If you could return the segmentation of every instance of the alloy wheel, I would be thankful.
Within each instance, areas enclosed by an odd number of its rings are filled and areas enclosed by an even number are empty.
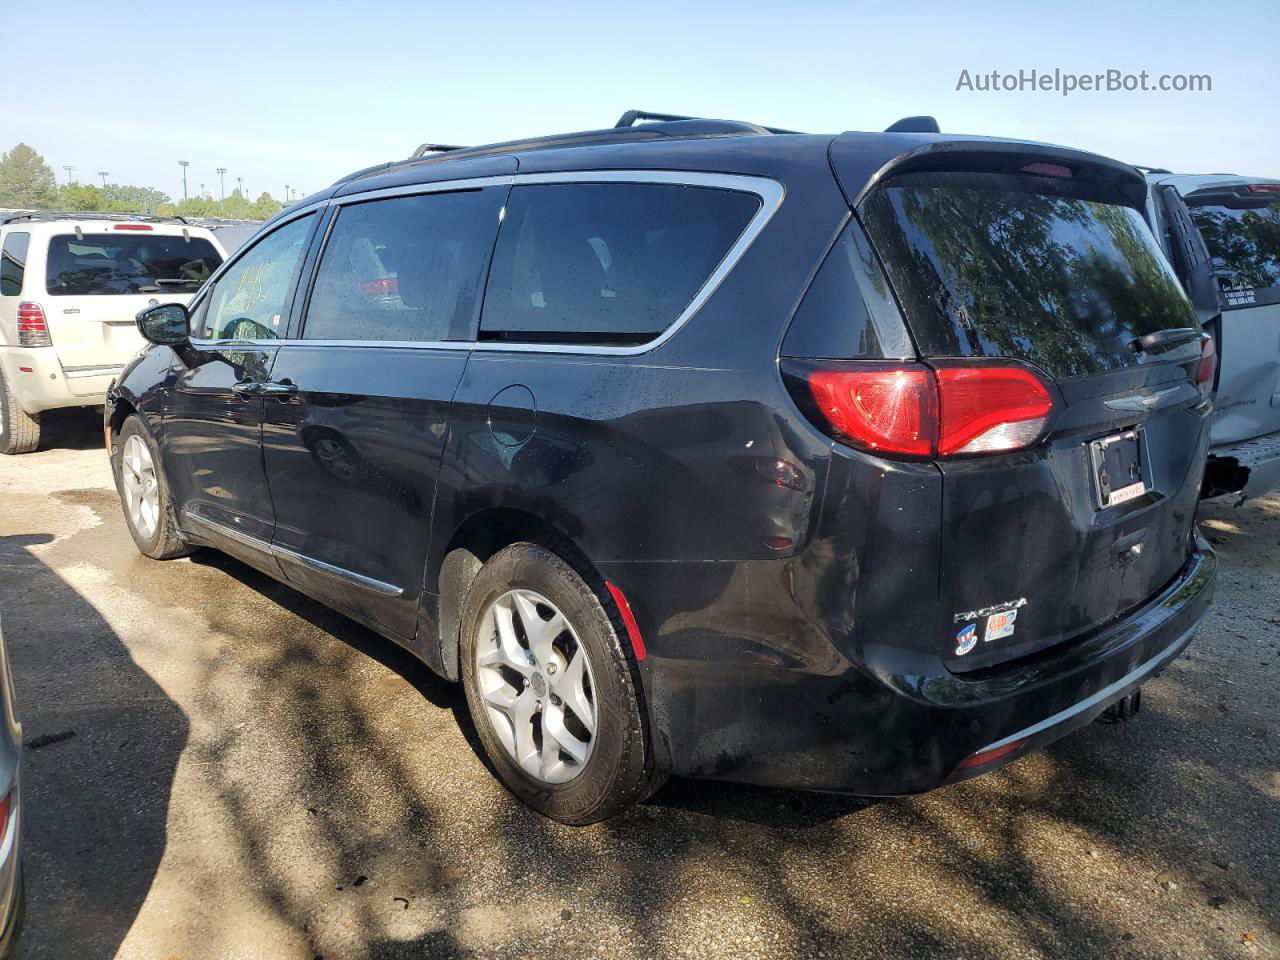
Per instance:
[[[154,534],[159,522],[159,490],[154,461],[150,449],[140,436],[132,435],[127,438],[121,456],[121,478],[125,496],[125,505],[130,521],[140,536],[147,540]]]
[[[490,724],[512,760],[527,774],[549,784],[567,783],[582,772],[593,750],[598,720],[596,689],[586,649],[566,616],[546,597],[532,590],[516,589],[500,595],[488,606],[481,620],[475,646],[476,679]]]

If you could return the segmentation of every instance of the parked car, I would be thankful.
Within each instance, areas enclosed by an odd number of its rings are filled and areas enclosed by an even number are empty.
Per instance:
[[[21,798],[19,773],[22,748],[22,728],[15,718],[13,687],[3,632],[0,631],[0,767],[0,881],[0,957],[16,955],[25,913],[25,895],[21,859]]]
[[[39,443],[42,413],[55,408],[99,405],[110,382],[144,343],[137,331],[133,316],[148,303],[187,300],[225,259],[225,250],[209,230],[186,225],[182,220],[99,214],[27,213],[0,220],[0,454],[32,452]]]
[[[1122,702],[1187,646],[1211,598],[1216,560],[1193,526],[1212,410],[1209,342],[1141,215],[1147,185],[1131,166],[1063,147],[926,133],[785,134],[747,123],[626,116],[619,128],[425,155],[353,174],[271,220],[189,303],[142,310],[139,329],[156,347],[130,363],[106,397],[107,438],[128,527],[142,554],[169,559],[202,545],[228,552],[399,642],[446,678],[462,680],[479,738],[499,778],[533,808],[572,824],[601,820],[644,798],[668,773],[870,795],[914,793],[981,774],[1059,737]]]
[[[1147,208],[1150,221],[1217,345],[1218,363],[1215,409],[1204,489],[1206,497],[1238,492],[1245,497],[1256,497],[1280,485],[1280,185],[1280,181],[1223,174],[1190,176],[1152,170],[1146,174],[1151,189]]]

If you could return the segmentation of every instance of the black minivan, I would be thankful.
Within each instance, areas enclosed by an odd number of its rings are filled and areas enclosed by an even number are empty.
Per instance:
[[[1212,348],[1144,221],[1145,179],[1130,166],[1064,147],[931,133],[791,134],[740,122],[627,116],[618,128],[475,148],[431,151],[354,174],[282,213],[232,256],[187,306],[159,305],[138,315],[150,347],[123,372],[106,399],[107,442],[130,531],[144,555],[169,559],[201,546],[218,548],[330,605],[409,649],[445,678],[462,680],[477,732],[496,774],[526,803],[576,825],[604,819],[647,796],[669,773],[877,796],[918,792],[983,773],[1078,727],[1128,697],[1186,646],[1210,602],[1216,561],[1193,525],[1211,415]]]

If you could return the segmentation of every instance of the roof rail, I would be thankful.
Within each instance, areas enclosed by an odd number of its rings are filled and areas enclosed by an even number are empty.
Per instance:
[[[700,121],[716,123],[722,122],[738,124],[743,123],[747,126],[755,128],[762,132],[774,134],[793,134],[799,132],[792,130],[736,121],[718,121],[707,118],[647,111],[638,109],[631,109],[624,112],[615,124],[615,128],[630,128],[635,126],[637,122],[652,121],[664,122],[685,121]]]
[[[188,220],[181,216],[159,216],[139,214],[97,212],[53,211],[33,211],[6,216],[0,216],[0,224],[24,221],[32,222],[43,221],[74,220],[136,221],[156,223],[176,223],[187,224]]]
[[[449,152],[468,148],[457,145],[450,145],[431,143],[423,143],[413,151],[409,159],[420,159],[428,154]]]
[[[903,117],[886,128],[885,132],[892,133],[908,132],[915,133],[941,133],[940,126],[934,117],[926,115]]]

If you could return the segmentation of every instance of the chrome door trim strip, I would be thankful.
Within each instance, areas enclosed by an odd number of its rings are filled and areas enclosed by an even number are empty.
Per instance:
[[[394,598],[401,597],[405,591],[401,587],[318,560],[290,549],[281,547],[218,522],[209,520],[194,513],[188,509],[183,512],[184,519],[213,534],[225,537],[240,544],[273,556],[277,559],[291,560],[313,571],[328,575],[345,583],[355,585],[387,597]]]
[[[270,544],[266,541],[224,524],[209,520],[186,508],[183,512],[183,519],[188,523],[193,523],[207,531],[227,538],[240,544],[260,551],[264,553],[270,553]]]
[[[403,595],[403,588],[380,580],[357,573],[273,544],[270,552],[279,559],[291,560],[311,570],[360,587],[390,598],[396,598]]]

